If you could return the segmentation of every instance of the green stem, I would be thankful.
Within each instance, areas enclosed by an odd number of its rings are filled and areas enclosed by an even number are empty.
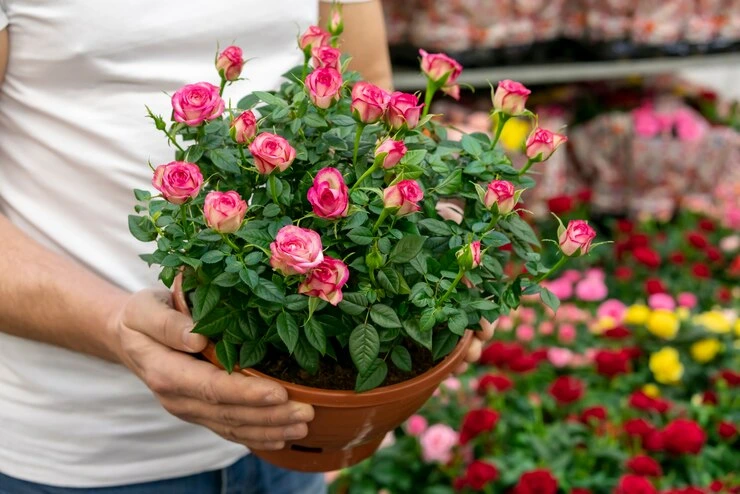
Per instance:
[[[562,267],[567,261],[569,257],[562,256],[552,268],[546,273],[542,275],[535,280],[535,283],[539,283],[546,279],[551,275]]]
[[[422,115],[422,119],[428,115],[433,97],[436,91],[434,82],[428,79],[427,83],[427,87],[425,93],[425,101]]]
[[[525,165],[518,173],[519,176],[521,176],[526,173],[529,169],[535,162],[535,161],[530,158]]]
[[[492,214],[492,218],[491,220],[484,231],[483,230],[482,236],[484,236],[491,231],[495,227],[500,216],[499,214]]]
[[[228,245],[237,253],[241,251],[241,249],[230,239],[229,239],[227,235],[223,234],[221,234],[221,236],[224,242]]]
[[[238,145],[237,147],[240,155],[240,157],[243,163],[246,164],[247,159],[242,145]]]
[[[353,186],[350,189],[350,193],[354,191],[361,183],[375,172],[378,168],[375,163],[367,170],[366,170],[364,174],[360,176]]]
[[[361,122],[357,124],[357,128],[354,140],[353,157],[353,167],[356,167],[357,165],[358,156],[361,137],[365,127],[365,124]]]
[[[223,96],[223,92],[227,83],[227,81],[225,77],[222,77],[221,80],[219,92],[219,96]]]
[[[167,136],[169,140],[177,149],[183,153],[187,153],[186,152],[177,142],[175,138],[169,131],[166,130],[164,131]]]
[[[465,273],[465,271],[461,268],[458,273],[456,277],[453,281],[451,285],[448,289],[439,300],[436,305],[437,307],[441,307],[444,302],[449,298],[456,287],[462,279]]]
[[[495,135],[492,146],[492,149],[494,149],[499,141],[500,137],[505,126],[507,122],[510,118],[510,116],[506,114],[500,113],[499,115],[497,127]]]
[[[269,186],[271,195],[273,200],[276,205],[280,206],[277,194],[277,187],[275,175],[271,174],[268,177]]]
[[[380,215],[380,216],[374,225],[372,231],[373,234],[375,234],[383,222],[387,217],[389,213],[389,209],[383,209]]]

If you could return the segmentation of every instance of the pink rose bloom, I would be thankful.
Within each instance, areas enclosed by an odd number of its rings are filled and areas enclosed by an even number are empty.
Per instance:
[[[459,438],[459,434],[452,428],[444,424],[434,424],[425,431],[420,437],[420,444],[424,461],[429,462],[438,462],[444,464],[448,463],[452,458],[452,450],[457,445]]]
[[[254,113],[250,110],[246,110],[231,122],[230,135],[234,141],[240,144],[244,144],[250,142],[255,137],[257,129],[257,122]]]
[[[417,97],[413,94],[398,92],[393,92],[390,97],[387,116],[388,124],[395,130],[399,129],[405,126],[410,129],[414,128],[418,125],[424,104],[419,104]]]
[[[560,301],[570,299],[573,295],[573,283],[564,277],[555,279],[542,284],[556,295]]]
[[[340,64],[341,62],[341,51],[335,48],[328,46],[318,46],[312,48],[312,60],[315,68],[331,68],[339,71],[341,68]]]
[[[637,135],[644,138],[651,138],[659,134],[662,130],[662,126],[655,113],[650,107],[641,107],[633,111],[632,115],[634,130]]]
[[[386,155],[383,159],[382,168],[386,169],[390,169],[396,166],[406,154],[407,149],[403,141],[397,141],[390,138],[387,138],[376,147],[375,153],[375,157],[377,157],[384,152]]]
[[[708,130],[708,125],[702,117],[687,109],[679,109],[673,115],[676,134],[680,140],[690,142],[698,141],[702,139]]]
[[[654,310],[663,309],[670,311],[674,310],[676,307],[676,303],[670,295],[663,293],[656,293],[648,296],[648,306]]]
[[[222,233],[232,233],[237,231],[240,227],[247,211],[247,204],[236,191],[221,192],[215,191],[207,193],[204,204],[204,215],[206,223],[212,230]]]
[[[347,214],[349,203],[348,189],[345,183],[342,175],[337,169],[328,167],[319,171],[314,179],[312,187],[308,190],[307,195],[308,201],[312,205],[314,213],[321,218],[330,219],[335,219],[341,217],[345,217]]]
[[[249,149],[253,156],[255,166],[260,174],[267,175],[273,173],[276,169],[283,172],[291,165],[295,158],[296,152],[286,139],[279,135],[263,132],[255,138],[253,142],[250,144]]]
[[[548,360],[554,367],[559,368],[563,368],[569,365],[572,361],[574,355],[572,351],[566,348],[556,347],[552,347],[548,349],[547,356]]]
[[[415,414],[410,417],[407,421],[405,425],[405,429],[407,434],[415,437],[419,436],[427,430],[428,424],[427,419],[421,415]]]
[[[591,268],[585,271],[585,277],[593,277],[598,278],[603,280],[606,278],[604,270],[600,268]]]
[[[740,207],[736,207],[728,204],[724,212],[723,222],[724,226],[730,229],[735,230],[740,229]]]
[[[532,92],[519,82],[508,80],[504,80],[499,82],[498,86],[493,97],[493,105],[495,109],[509,115],[516,116],[523,114],[525,110],[527,98]]]
[[[555,133],[537,126],[532,132],[527,139],[526,144],[526,156],[530,159],[538,162],[545,161],[563,144],[569,140],[565,135]]]
[[[390,186],[384,190],[383,202],[385,208],[392,209],[397,209],[396,216],[403,216],[414,213],[420,210],[418,203],[423,199],[423,192],[415,180],[403,180],[398,183]]]
[[[619,300],[615,299],[608,299],[601,304],[597,310],[597,317],[600,318],[608,317],[614,320],[615,324],[621,324],[623,320],[627,308],[625,304]]]
[[[315,267],[309,271],[308,275],[304,281],[300,284],[298,289],[299,293],[324,300],[335,306],[342,301],[343,297],[342,288],[347,283],[349,276],[349,268],[340,260],[329,257],[324,257],[323,261]]]
[[[176,205],[180,205],[197,196],[203,183],[203,177],[199,168],[196,164],[187,162],[178,161],[174,161],[167,164],[158,166],[155,170],[152,182],[153,186],[159,191],[166,200]]]
[[[365,82],[357,82],[352,89],[352,95],[351,111],[356,120],[363,123],[370,124],[379,121],[387,111],[391,96],[389,93],[375,85]]]
[[[462,66],[455,60],[444,54],[440,53],[431,54],[423,50],[418,50],[422,58],[421,63],[422,72],[430,79],[438,84],[443,80],[445,81],[441,90],[455,99],[459,99],[460,93],[460,89],[456,82],[462,71]]]
[[[740,235],[731,235],[721,239],[719,243],[720,248],[722,251],[730,253],[736,250],[740,249]]]
[[[311,26],[299,37],[299,45],[301,50],[310,52],[314,47],[327,46],[330,44],[331,34],[316,26]]]
[[[572,269],[567,269],[569,270],[564,271],[561,277],[568,280],[572,283],[574,283],[578,281],[582,278],[582,275],[580,271]]]
[[[549,321],[544,321],[539,325],[538,330],[539,334],[543,336],[548,336],[553,334],[555,330],[555,326],[553,322],[548,320]]]
[[[528,324],[532,324],[536,321],[537,317],[536,310],[535,312],[534,308],[521,306],[517,311],[517,315],[519,319],[522,323]]]
[[[559,235],[559,244],[563,254],[567,256],[582,255],[588,254],[592,242],[596,235],[595,230],[589,226],[587,221],[579,220],[571,220],[568,224],[567,228]]]
[[[201,82],[199,83],[186,85],[177,91],[172,97],[173,116],[175,121],[180,123],[184,123],[189,126],[196,126],[207,120],[212,120],[217,118],[223,113],[225,106],[224,102],[219,93],[219,88],[207,82]]]
[[[317,232],[292,225],[286,225],[278,231],[275,241],[270,244],[271,256],[270,263],[273,268],[285,275],[304,274],[316,267],[324,260],[321,238]]]
[[[453,376],[446,378],[442,383],[442,387],[443,386],[450,391],[457,391],[461,389],[461,383],[459,379]]]
[[[562,344],[570,344],[574,342],[577,336],[577,331],[575,327],[571,324],[561,324],[558,330],[558,341]]]
[[[515,190],[514,186],[511,182],[504,180],[494,180],[488,184],[486,192],[483,199],[485,207],[490,211],[495,205],[499,214],[507,214],[511,212],[515,205]]]
[[[498,328],[504,331],[510,331],[513,327],[513,320],[510,316],[506,315],[501,315],[498,319]]]
[[[608,294],[608,289],[603,280],[596,278],[585,278],[575,285],[575,294],[577,299],[589,302],[594,302],[602,300],[606,298]]]
[[[332,104],[340,98],[340,92],[342,85],[342,77],[340,72],[332,68],[321,68],[315,70],[307,76],[305,83],[309,93],[309,97],[312,103],[318,108],[325,109],[329,108]]]
[[[518,340],[524,342],[530,342],[534,340],[536,334],[533,326],[527,324],[523,324],[518,326],[515,333]]]
[[[692,309],[696,307],[698,303],[698,300],[695,294],[688,292],[683,292],[677,295],[677,301],[679,306],[684,307],[688,309]]]
[[[221,77],[228,81],[234,81],[238,79],[243,69],[244,61],[241,48],[236,46],[229,46],[223,50],[216,60],[216,67],[218,72]]]

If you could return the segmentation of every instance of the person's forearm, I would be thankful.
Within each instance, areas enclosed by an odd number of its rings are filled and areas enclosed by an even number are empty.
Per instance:
[[[118,339],[113,326],[109,324],[117,310],[122,307],[128,295],[122,290],[103,280],[70,260],[51,252],[32,240],[0,214],[0,294],[0,331],[24,338],[40,341],[117,362],[118,358]]]
[[[368,2],[343,4],[344,32],[341,38],[340,49],[352,57],[350,68],[359,72],[365,80],[389,90],[393,89],[392,75],[387,40],[385,24],[380,0],[372,0]],[[329,19],[331,4],[322,2],[320,6],[320,25],[325,27]]]

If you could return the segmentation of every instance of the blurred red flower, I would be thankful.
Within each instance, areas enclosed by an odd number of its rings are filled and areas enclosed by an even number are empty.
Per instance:
[[[605,338],[617,340],[628,338],[632,335],[631,331],[627,328],[623,326],[618,326],[607,330],[602,334]]]
[[[716,392],[709,390],[710,391],[705,391],[702,397],[702,402],[703,404],[707,404],[716,405],[718,402],[718,398]]]
[[[704,235],[698,232],[687,232],[686,238],[689,244],[698,249],[703,250],[710,244]]]
[[[491,464],[486,462],[475,460],[468,466],[464,477],[455,481],[455,488],[460,490],[466,487],[469,487],[476,490],[481,490],[488,484],[496,480],[499,475],[497,468]]]
[[[639,455],[630,459],[626,464],[627,469],[634,474],[642,476],[654,477],[658,477],[662,475],[662,470],[660,464],[654,459],[646,455]]]
[[[623,350],[598,350],[593,358],[596,365],[596,370],[600,375],[611,378],[621,374],[629,373],[629,354]]]
[[[637,233],[630,235],[629,239],[629,243],[632,248],[646,247],[649,245],[650,241],[649,237],[646,234]]]
[[[669,261],[673,264],[680,265],[684,263],[685,261],[685,255],[681,252],[673,252],[668,256]]]
[[[597,425],[607,420],[608,416],[608,410],[603,406],[593,406],[583,410],[580,416],[580,421],[587,425]]]
[[[713,232],[717,229],[713,221],[707,218],[699,220],[698,225],[700,229],[706,232]]]
[[[498,413],[489,409],[477,409],[470,411],[464,416],[460,433],[460,443],[465,444],[482,433],[492,431],[496,426],[500,417]]]
[[[736,372],[730,369],[726,369],[719,372],[719,377],[725,380],[730,387],[735,387],[740,386],[740,372]]]
[[[621,219],[617,220],[617,230],[623,233],[631,233],[634,229],[634,224],[632,221],[625,219]]]
[[[554,214],[559,215],[564,214],[569,212],[574,208],[575,202],[573,198],[566,195],[552,197],[547,200],[548,209]]]
[[[615,268],[614,274],[617,279],[621,281],[628,281],[633,277],[633,273],[632,269],[626,266],[620,266]]]
[[[696,277],[702,279],[707,279],[711,278],[711,273],[710,268],[705,264],[701,263],[697,263],[692,266],[692,274]]]
[[[558,487],[558,481],[548,470],[540,469],[524,473],[520,478],[518,483],[514,488],[512,494],[556,494]]]
[[[660,431],[656,430],[646,435],[643,439],[643,447],[648,451],[652,452],[656,452],[664,450],[665,446],[664,439],[664,434]]]
[[[686,419],[675,419],[666,426],[662,432],[664,449],[669,452],[675,454],[698,454],[701,450],[707,438],[706,434],[702,428],[694,421]]]
[[[634,418],[626,421],[623,425],[624,430],[628,435],[636,437],[645,438],[656,430],[652,424],[646,420],[641,418]]]
[[[632,253],[636,260],[642,264],[650,268],[655,268],[659,267],[661,263],[661,259],[659,254],[655,251],[648,247],[640,246],[633,249]]]
[[[648,295],[652,295],[658,293],[666,293],[667,291],[663,283],[660,279],[654,278],[650,278],[646,280],[645,286],[645,290]]]
[[[723,421],[718,424],[717,430],[719,435],[724,439],[729,440],[734,438],[738,434],[738,430],[736,426],[732,423],[728,421]]]
[[[573,488],[570,492],[570,494],[591,494],[593,493],[589,490],[584,488]]]
[[[478,395],[484,395],[493,390],[500,393],[507,391],[513,387],[513,381],[509,378],[507,376],[495,374],[489,374],[480,378],[477,388]]]
[[[711,246],[710,246],[705,249],[705,253],[708,259],[712,262],[717,262],[721,260],[722,260],[723,256],[720,250],[715,247]]]
[[[627,474],[620,478],[619,482],[613,493],[616,494],[657,494],[657,491],[650,481],[643,477],[631,474]]]
[[[540,361],[534,356],[531,354],[526,354],[518,357],[508,362],[508,368],[512,371],[518,373],[527,373],[532,371],[536,369]]]
[[[585,388],[583,381],[571,376],[560,376],[555,379],[549,388],[549,393],[559,404],[569,404],[578,400],[583,396]]]
[[[514,342],[510,343],[495,341],[486,347],[483,351],[479,363],[486,365],[492,365],[498,367],[504,367],[512,360],[524,354],[524,350],[518,343]]]
[[[633,408],[645,411],[654,411],[660,413],[666,413],[670,408],[670,402],[659,398],[653,398],[647,395],[643,391],[639,390],[632,393],[629,400],[629,405]]]

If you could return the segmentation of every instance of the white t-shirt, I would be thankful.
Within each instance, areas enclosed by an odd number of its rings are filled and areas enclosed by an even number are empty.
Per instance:
[[[224,96],[234,99],[251,90],[276,88],[282,73],[303,60],[295,42],[298,34],[317,19],[317,0],[176,0],[129,0],[121,3],[95,0],[0,0],[0,30],[7,26],[10,34],[10,55],[6,78],[0,89],[0,212],[42,244],[78,261],[115,284],[133,291],[156,283],[156,273],[136,256],[150,249],[128,233],[127,218],[135,203],[132,188],[150,188],[151,173],[146,160],[158,165],[173,160],[173,152],[145,114],[145,104],[166,117],[171,111],[168,95],[186,83],[208,81],[218,84],[213,62],[217,46],[240,45],[249,59],[242,76],[249,79],[233,85]],[[180,421],[163,410],[144,384],[121,366],[0,332],[0,472],[14,477],[49,485],[83,487],[118,485],[182,476],[225,467],[248,452],[244,447],[226,441],[206,429]]]

